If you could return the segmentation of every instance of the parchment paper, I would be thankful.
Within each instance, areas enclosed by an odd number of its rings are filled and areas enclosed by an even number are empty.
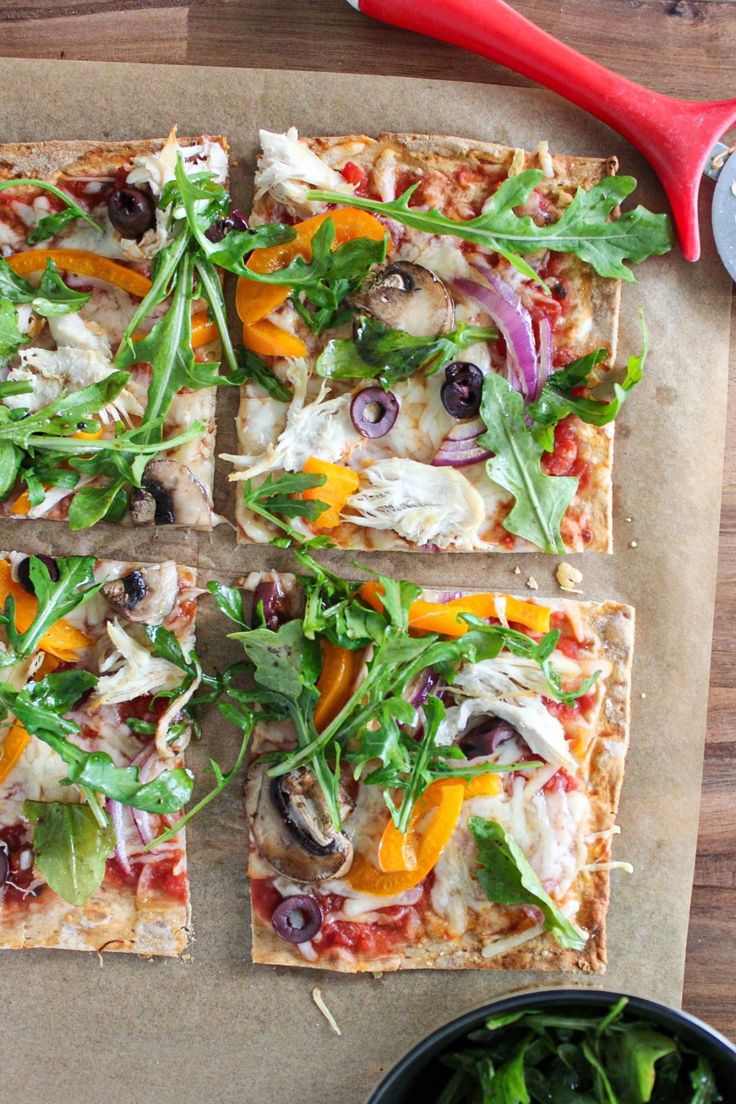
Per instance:
[[[3,1052],[0,1097],[4,1104],[181,1103],[249,1104],[298,1100],[299,1104],[357,1104],[402,1052],[441,1022],[504,991],[560,978],[491,972],[415,973],[356,978],[251,965],[245,865],[246,836],[236,787],[193,823],[189,836],[194,932],[190,959],[149,962],[132,958],[46,951],[4,953],[0,965]],[[652,347],[644,381],[618,421],[615,472],[614,555],[576,557],[587,598],[620,598],[638,607],[632,733],[615,856],[635,863],[633,877],[614,871],[607,976],[591,982],[679,1003],[697,828],[714,593],[726,392],[730,284],[716,259],[703,206],[704,260],[692,267],[673,254],[640,266],[637,284],[624,286],[619,358],[638,350],[637,310],[645,307]],[[325,134],[391,129],[453,134],[533,147],[544,137],[559,152],[620,156],[622,170],[640,178],[639,200],[663,210],[663,196],[641,158],[616,136],[547,93],[525,89],[365,76],[5,60],[1,63],[0,137],[3,141],[63,138],[112,139],[163,135],[174,121],[183,133],[226,133],[241,164],[234,171],[235,192],[245,203],[259,126]],[[233,531],[223,525],[211,536],[160,529],[149,533],[104,527],[74,536],[58,524],[0,522],[0,546],[136,559],[173,557],[200,567],[202,580],[292,563],[287,552],[235,546]],[[375,557],[381,568],[429,585],[494,587],[522,592],[531,574],[543,593],[555,593],[554,558],[539,556],[398,555]],[[222,664],[238,654],[223,638],[227,626],[204,606],[199,629],[200,653]],[[213,719],[204,746],[190,750],[190,761],[200,772],[210,753],[226,766],[235,754],[235,733]],[[234,394],[220,396],[218,451],[233,451]],[[309,998],[318,984],[344,1033],[337,1039]],[[232,518],[231,492],[221,467],[217,505]],[[325,557],[348,572],[351,556]]]

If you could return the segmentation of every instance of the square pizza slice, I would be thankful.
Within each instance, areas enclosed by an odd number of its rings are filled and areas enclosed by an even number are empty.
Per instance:
[[[535,153],[475,140],[405,134],[299,139],[293,129],[284,135],[262,131],[251,223],[293,225],[294,240],[254,252],[238,285],[237,305],[253,374],[243,389],[237,425],[240,453],[233,457],[240,539],[261,542],[285,531],[293,540],[324,536],[340,547],[368,550],[529,551],[610,551],[613,417],[642,369],[636,357],[614,402],[602,403],[595,385],[605,379],[615,357],[621,278],[633,278],[621,258],[639,259],[670,247],[665,217],[637,208],[616,220],[616,206],[636,182],[616,175],[617,159],[552,155],[543,141]],[[300,516],[293,505],[281,510],[285,495],[297,492],[308,504]]]
[[[102,519],[211,529],[215,425],[216,367],[221,351],[218,317],[222,310],[220,284],[213,267],[203,276],[193,259],[190,231],[175,191],[180,168],[187,179],[207,173],[224,190],[228,182],[228,142],[222,137],[181,138],[173,130],[168,139],[119,142],[43,142],[0,145],[0,364],[0,513],[12,517],[67,519],[72,528],[84,528]]]
[[[186,706],[199,679],[193,662],[196,604],[195,571],[170,561],[153,564],[126,563],[79,557],[28,556],[12,551],[0,556],[0,597],[8,620],[2,627],[0,695],[0,948],[54,947],[176,956],[187,946],[190,909],[184,831],[175,831],[179,811],[192,794],[193,781],[182,760],[192,727]]]
[[[255,683],[254,706],[259,712],[244,796],[250,831],[249,864],[254,962],[355,972],[431,968],[542,969],[577,974],[604,971],[610,870],[612,841],[627,749],[634,610],[617,602],[528,599],[493,593],[431,592],[381,576],[367,584],[349,584],[323,572],[299,581],[274,574],[252,578],[254,627],[238,634]]]

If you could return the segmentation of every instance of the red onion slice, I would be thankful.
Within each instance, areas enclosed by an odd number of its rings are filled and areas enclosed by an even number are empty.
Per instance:
[[[115,836],[115,847],[114,854],[120,866],[126,875],[133,876],[133,871],[128,857],[125,839],[124,806],[117,801],[107,798],[106,802]]]
[[[431,466],[445,466],[461,468],[487,459],[493,454],[477,445],[477,437],[487,430],[485,425],[479,417],[471,421],[457,423],[442,441],[437,452],[431,461]]]
[[[477,271],[488,281],[490,288],[466,278],[457,278],[452,285],[465,296],[476,300],[487,310],[498,327],[506,342],[511,384],[529,401],[538,392],[538,368],[532,321],[531,317],[516,293],[486,265],[476,264]]]

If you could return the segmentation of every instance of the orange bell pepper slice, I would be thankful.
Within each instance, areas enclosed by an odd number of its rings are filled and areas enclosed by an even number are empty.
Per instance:
[[[47,259],[53,260],[60,268],[78,275],[85,275],[111,283],[139,298],[143,298],[151,288],[151,281],[140,273],[110,259],[88,251],[64,249],[40,249],[21,252],[7,258],[7,262],[18,275],[25,275],[45,268]]]
[[[315,709],[313,719],[317,732],[321,732],[339,713],[350,698],[363,663],[363,650],[354,651],[343,648],[324,639],[321,644],[322,668],[317,684],[320,696]]]
[[[357,491],[359,484],[359,478],[356,472],[347,467],[320,460],[315,457],[309,457],[304,466],[304,472],[310,474],[324,474],[326,478],[325,484],[303,491],[304,500],[316,500],[326,503],[327,507],[312,524],[321,529],[334,528],[340,524],[340,512],[344,507],[351,495]]]
[[[489,593],[474,593],[443,603],[435,603],[419,599],[412,603],[409,613],[409,628],[417,633],[434,632],[448,636],[459,637],[469,630],[467,624],[459,619],[459,614],[467,613],[483,619],[498,616],[499,607],[503,608],[508,621],[541,633],[549,631],[551,615],[551,608],[520,600],[509,595],[500,595]],[[372,580],[360,586],[359,595],[364,601],[379,612],[384,612],[381,600],[381,584]]]
[[[60,619],[50,626],[39,642],[39,648],[65,662],[76,662],[78,650],[91,645],[91,640],[87,635],[64,619]],[[15,601],[15,621],[17,630],[22,633],[26,631],[35,619],[38,609],[38,603],[34,596],[26,592],[18,582],[12,578],[11,568],[8,561],[0,560],[0,608],[4,607],[7,597],[12,596]]]
[[[207,321],[206,319],[197,321],[194,317],[192,323],[191,343],[193,348],[197,348],[201,346],[209,343],[217,339],[219,335],[219,331],[216,323]]]
[[[262,356],[295,357],[305,356],[308,351],[306,346],[300,338],[282,329],[266,319],[262,319],[252,324],[243,324],[243,343],[246,348]]]
[[[465,792],[464,796],[466,800],[477,796],[495,796],[502,792],[503,785],[501,779],[498,774],[490,772],[489,773],[478,775],[464,782]]]
[[[17,763],[30,740],[30,735],[20,722],[15,721],[6,732],[4,737],[0,743],[0,783],[4,780]]]
[[[348,208],[342,208],[311,217],[295,226],[296,236],[292,241],[279,245],[254,251],[245,266],[254,272],[264,274],[276,272],[285,267],[298,256],[311,261],[312,253],[311,243],[314,235],[327,218],[332,218],[335,230],[333,249],[351,240],[363,237],[382,242],[387,232],[385,227],[374,217],[366,212]],[[241,276],[237,282],[236,307],[240,320],[249,325],[260,320],[286,301],[292,289],[286,285],[262,284]]]
[[[11,514],[19,516],[24,516],[28,514],[32,507],[30,501],[28,489],[24,489],[17,497],[11,508]]]
[[[346,878],[353,889],[375,896],[394,896],[418,885],[437,863],[455,828],[461,812],[465,789],[463,781],[442,779],[431,784],[417,802],[412,815],[409,829],[405,836],[396,830],[390,819],[379,846],[379,863],[394,866],[395,870],[378,869],[362,855],[357,855]],[[432,810],[434,815],[426,827],[421,823]]]

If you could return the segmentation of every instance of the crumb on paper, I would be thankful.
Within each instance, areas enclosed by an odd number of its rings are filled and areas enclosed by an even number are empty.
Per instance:
[[[583,574],[581,571],[565,561],[561,561],[558,565],[555,573],[558,584],[560,588],[566,591],[578,594],[582,594],[584,591],[577,586],[583,579]]]
[[[646,692],[641,692],[641,698],[646,700],[647,696]]]
[[[625,522],[630,523],[634,520],[633,519],[631,516],[626,516],[625,518]]]
[[[518,575],[521,573],[521,569],[518,565],[513,569],[514,573],[514,574]]]
[[[341,1036],[341,1031],[334,1017],[324,1001],[320,987],[316,987],[311,991],[312,998],[316,1006],[325,1018],[336,1035]]]
[[[102,955],[99,950],[96,952],[99,962],[99,967],[100,969],[104,969],[104,960]]]
[[[180,961],[185,962],[192,962],[192,957],[191,953],[182,953],[179,957]]]
[[[635,540],[633,540],[629,543],[629,547],[633,549],[637,547],[639,543]]]
[[[526,582],[526,587],[532,590],[538,590],[539,586],[537,582],[533,576],[529,576]]]
[[[372,977],[376,980],[380,980],[384,977],[383,971],[372,971]]]

